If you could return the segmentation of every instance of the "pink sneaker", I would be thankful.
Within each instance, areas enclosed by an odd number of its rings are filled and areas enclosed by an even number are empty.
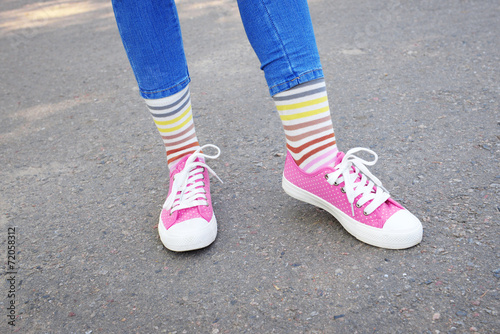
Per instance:
[[[220,180],[217,176],[204,162],[204,158],[216,159],[220,154],[220,149],[213,145],[205,145],[189,156],[183,157],[176,165],[174,169],[170,174],[170,189],[159,219],[158,229],[161,240],[165,247],[173,251],[181,252],[203,248],[209,245],[215,240],[217,232],[217,222],[213,210],[211,201],[209,172]],[[201,150],[210,147],[217,149],[217,154],[212,156],[201,153]]]
[[[289,151],[286,160],[282,183],[285,192],[295,198],[326,210],[336,218],[348,232],[358,239],[373,246],[392,249],[402,249],[412,247],[421,241],[423,231],[421,221],[391,198],[389,193],[384,189],[381,182],[369,172],[366,165],[371,166],[379,159],[375,152],[364,148],[353,148],[346,153],[338,152],[335,167],[326,167],[311,173],[306,173],[297,166]],[[375,159],[369,162],[359,158],[353,154],[360,151],[366,151],[374,155]]]

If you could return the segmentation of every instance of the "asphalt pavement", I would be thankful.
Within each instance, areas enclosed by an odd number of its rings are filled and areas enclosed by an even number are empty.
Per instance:
[[[212,196],[220,231],[214,244],[204,250],[178,254],[164,249],[157,234],[158,216],[168,190],[168,171],[162,142],[140,95],[116,27],[110,1],[100,0],[1,0],[0,7],[0,260],[1,266],[0,333],[402,333],[500,333],[500,242],[500,130],[500,3],[492,0],[425,0],[421,1],[379,0],[310,0],[310,8],[326,79],[334,125],[340,150],[366,146],[378,152],[379,162],[371,169],[393,196],[422,220],[425,234],[421,245],[405,250],[385,250],[363,244],[348,234],[328,213],[287,196],[280,186],[285,154],[284,134],[258,62],[246,38],[235,0],[180,0],[178,6],[190,71],[194,118],[200,143],[220,146],[223,155],[209,164],[225,183],[212,179]]]

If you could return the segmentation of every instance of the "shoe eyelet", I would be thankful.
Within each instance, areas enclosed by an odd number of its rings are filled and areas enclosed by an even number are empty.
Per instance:
[[[370,215],[365,211],[363,211],[363,214],[366,216]]]
[[[326,173],[324,177],[327,181],[329,178],[328,173],[327,175]]]
[[[356,203],[356,207],[359,208],[361,208],[361,204],[360,206],[359,203]]]
[[[346,192],[344,188],[343,186],[341,189],[342,194],[343,193],[347,193]]]
[[[334,186],[338,186],[340,184],[335,181],[333,184]]]

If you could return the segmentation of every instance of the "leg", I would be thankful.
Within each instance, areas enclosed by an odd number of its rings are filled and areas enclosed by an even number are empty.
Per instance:
[[[306,0],[238,0],[238,5],[247,36],[261,63],[261,68],[265,74],[271,96],[289,89],[299,84],[323,77],[323,72],[318,53],[308,6]]]
[[[196,151],[199,147],[195,131],[191,109],[191,103],[188,85],[190,81],[187,64],[184,52],[180,26],[174,0],[113,0],[112,2],[119,31],[132,68],[139,86],[141,96],[144,98],[165,145],[170,169],[183,157]]]
[[[268,84],[270,93],[273,97],[284,128],[288,150],[299,167],[306,172],[311,172],[325,166],[334,164],[335,156],[338,151],[334,134],[322,68],[317,48],[308,6],[307,0],[274,1],[266,0],[240,0],[238,4],[248,38],[260,61]]]
[[[168,248],[175,251],[185,251],[206,247],[216,239],[217,225],[211,202],[209,172],[213,173],[205,163],[205,158],[217,158],[220,152],[216,146],[218,153],[214,156],[203,154],[199,146],[194,126],[188,85],[190,81],[183,46],[179,22],[174,0],[113,0],[113,6],[117,23],[125,49],[139,86],[141,96],[144,98],[165,145],[170,173],[170,190],[159,219],[158,230],[163,244]]]
[[[146,99],[158,99],[167,97],[179,92],[188,86],[190,81],[187,64],[184,52],[179,20],[174,0],[112,0],[113,7],[117,24],[125,49],[139,86],[141,96]]]
[[[355,237],[369,244],[386,248],[407,248],[418,244],[422,238],[422,225],[418,219],[392,199],[379,180],[368,171],[366,165],[372,165],[378,160],[375,152],[361,148],[352,149],[345,154],[337,151],[331,120],[322,71],[306,0],[239,0],[238,4],[247,35],[262,65],[271,94],[276,104],[285,131],[288,152],[283,177],[283,188],[291,196],[319,207],[329,212]],[[375,161],[366,161],[356,157],[354,153],[363,150],[367,151],[375,156]]]

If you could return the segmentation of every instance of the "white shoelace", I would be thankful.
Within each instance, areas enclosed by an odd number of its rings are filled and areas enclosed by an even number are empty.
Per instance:
[[[208,200],[206,194],[203,171],[204,172],[205,168],[222,183],[222,181],[211,168],[201,161],[193,161],[200,157],[212,159],[218,158],[221,152],[219,148],[215,145],[207,144],[197,149],[186,161],[183,170],[174,176],[173,181],[172,189],[163,206],[163,208],[172,213],[178,210],[194,207],[201,205],[208,205]],[[210,147],[217,150],[217,154],[213,155],[204,154],[200,151]]]
[[[383,187],[381,181],[372,174],[365,165],[372,166],[378,161],[378,156],[374,151],[364,148],[357,147],[350,150],[346,153],[342,161],[335,168],[335,172],[327,174],[326,178],[329,184],[333,185],[337,185],[345,181],[345,185],[343,189],[351,206],[353,218],[354,216],[354,204],[359,208],[371,200],[371,202],[364,210],[364,215],[369,215],[387,200],[390,196],[389,192]],[[366,161],[354,155],[356,152],[365,151],[371,154],[376,158],[372,161]],[[353,202],[358,195],[362,195],[356,203]],[[361,176],[359,182],[355,181]],[[354,174],[352,172],[354,168]]]

